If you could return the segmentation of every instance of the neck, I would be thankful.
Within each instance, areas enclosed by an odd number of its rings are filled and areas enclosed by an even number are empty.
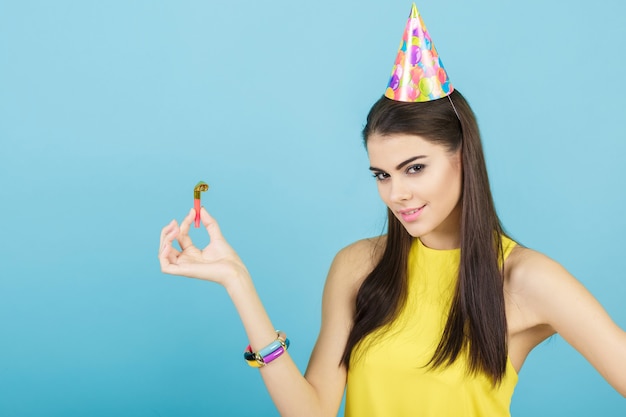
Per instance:
[[[459,203],[453,210],[443,223],[439,225],[436,229],[425,235],[419,237],[422,243],[429,248],[439,250],[459,249],[461,242],[460,230],[461,212],[461,204]]]

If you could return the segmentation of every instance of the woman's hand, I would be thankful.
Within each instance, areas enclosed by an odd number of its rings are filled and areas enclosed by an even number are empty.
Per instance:
[[[202,250],[194,246],[189,234],[189,230],[195,217],[195,210],[192,209],[179,226],[175,219],[163,228],[161,233],[159,258],[162,272],[169,274],[212,281],[225,286],[234,279],[249,275],[246,268],[236,253],[225,240],[216,222],[203,207],[200,212],[202,223],[206,228],[211,242]],[[180,246],[180,251],[173,247],[173,242],[176,238]]]

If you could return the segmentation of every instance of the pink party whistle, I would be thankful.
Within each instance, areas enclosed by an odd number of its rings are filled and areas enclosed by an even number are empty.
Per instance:
[[[207,191],[209,189],[209,185],[201,181],[197,183],[194,189],[194,198],[195,220],[195,227],[199,229],[201,219],[200,215],[201,205],[201,192]]]

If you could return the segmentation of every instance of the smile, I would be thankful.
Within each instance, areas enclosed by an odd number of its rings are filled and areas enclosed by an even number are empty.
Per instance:
[[[405,222],[411,222],[416,220],[421,214],[425,206],[424,204],[424,206],[417,208],[405,210],[401,210],[398,212],[402,218]]]

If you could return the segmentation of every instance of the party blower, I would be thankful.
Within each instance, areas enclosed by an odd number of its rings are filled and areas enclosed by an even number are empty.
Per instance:
[[[203,181],[199,181],[194,189],[194,198],[195,220],[195,227],[199,229],[201,218],[200,219],[201,202],[201,192],[205,192],[209,189],[209,185]]]

